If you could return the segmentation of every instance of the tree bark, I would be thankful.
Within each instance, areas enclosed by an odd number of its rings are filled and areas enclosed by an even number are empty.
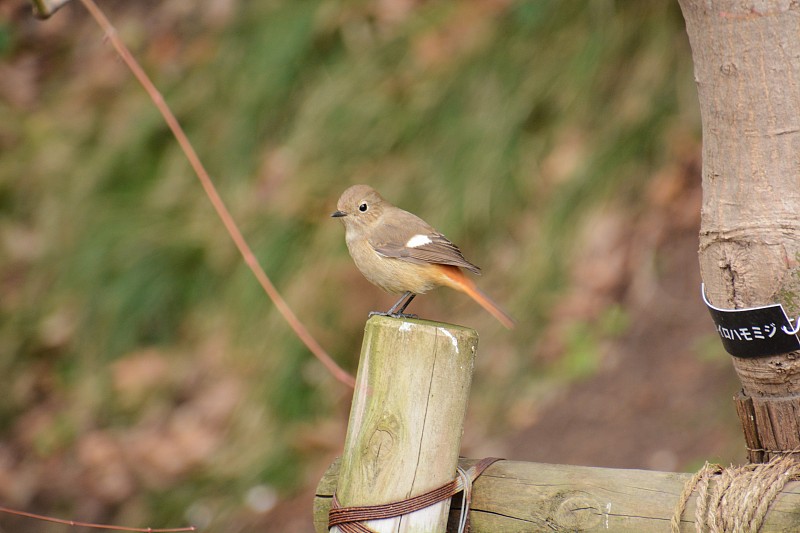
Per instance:
[[[699,251],[700,268],[710,303],[723,308],[742,308],[781,303],[792,318],[800,311],[800,92],[800,6],[791,0],[679,0],[686,24],[692,50],[702,117],[703,141],[703,199]],[[765,461],[774,453],[800,448],[800,360],[796,351],[791,353],[755,359],[732,358],[742,385],[742,393],[736,400],[752,461]]]

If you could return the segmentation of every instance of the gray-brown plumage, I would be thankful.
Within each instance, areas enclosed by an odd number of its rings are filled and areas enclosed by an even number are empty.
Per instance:
[[[390,311],[391,314],[407,298],[404,306],[400,309],[401,313],[416,294],[422,294],[442,284],[464,292],[473,298],[507,327],[513,327],[513,320],[483,293],[460,271],[461,267],[479,275],[481,270],[466,259],[458,248],[443,235],[417,216],[390,204],[368,185],[355,185],[344,191],[337,204],[337,211],[331,215],[340,218],[346,228],[346,242],[350,253],[357,267],[370,282],[389,292],[405,294]]]

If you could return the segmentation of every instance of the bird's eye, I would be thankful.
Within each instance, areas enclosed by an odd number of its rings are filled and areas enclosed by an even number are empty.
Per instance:
[[[362,202],[359,206],[358,208],[360,212],[365,212],[368,210],[368,206],[366,202]]]

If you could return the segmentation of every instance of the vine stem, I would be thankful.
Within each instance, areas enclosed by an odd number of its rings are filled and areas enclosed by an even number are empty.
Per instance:
[[[114,27],[93,0],[80,0],[87,10],[99,25],[123,61],[143,87],[165,120],[191,165],[214,208],[249,268],[285,320],[300,340],[337,380],[351,388],[356,384],[353,376],[339,366],[321,346],[297,317],[275,287],[258,262],[216,189],[210,177],[180,124],[158,90],[121,39]]]
[[[154,533],[169,533],[192,532],[197,531],[194,526],[161,529],[153,528],[137,528],[131,527],[100,524],[60,519],[28,512],[20,511],[4,507],[0,507],[0,512],[6,513],[19,516],[77,527],[133,532]]]

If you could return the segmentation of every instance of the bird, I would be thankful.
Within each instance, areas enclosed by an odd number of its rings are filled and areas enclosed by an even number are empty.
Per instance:
[[[421,218],[388,202],[372,187],[362,184],[351,186],[343,192],[337,203],[337,210],[330,215],[339,219],[344,224],[346,242],[349,252],[357,267],[368,281],[389,293],[402,294],[399,300],[385,313],[369,313],[399,317],[409,317],[404,312],[416,295],[423,294],[439,286],[446,286],[464,293],[471,297],[503,325],[510,329],[514,326],[514,319],[477,287],[464,270],[480,275],[481,269],[467,260],[457,246]]]

